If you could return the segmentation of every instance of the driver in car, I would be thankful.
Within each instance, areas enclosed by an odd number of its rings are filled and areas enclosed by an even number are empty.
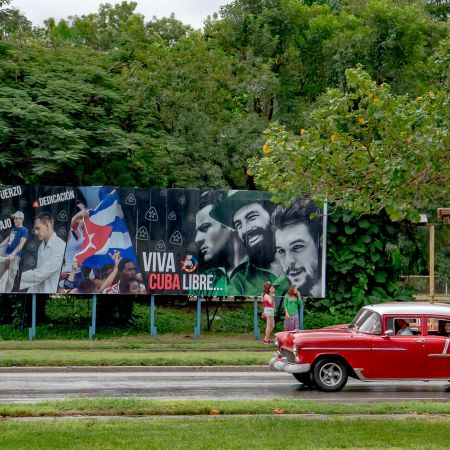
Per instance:
[[[403,319],[399,319],[398,318],[397,323],[400,328],[397,333],[397,335],[411,335],[413,334],[410,328],[408,323]]]

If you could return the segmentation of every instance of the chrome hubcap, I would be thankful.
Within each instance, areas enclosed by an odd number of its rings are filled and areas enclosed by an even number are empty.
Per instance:
[[[332,363],[324,364],[320,370],[319,376],[322,383],[328,386],[334,386],[338,384],[342,379],[343,374],[341,369],[338,364]]]

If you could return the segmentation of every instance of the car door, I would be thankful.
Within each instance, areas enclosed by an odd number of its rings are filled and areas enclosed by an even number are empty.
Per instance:
[[[438,331],[442,330],[442,325],[439,324],[446,321],[450,321],[450,318],[434,317],[428,317],[426,322],[427,324],[426,345],[426,355],[427,377],[430,378],[439,378],[450,379],[450,337],[446,336],[440,336]]]
[[[414,332],[417,334],[403,335],[396,334],[392,336],[387,336],[384,331],[381,335],[374,336],[372,340],[372,368],[373,378],[380,379],[422,379],[427,378],[426,359],[426,340],[421,326],[422,322],[421,317],[413,317],[404,316],[400,317],[384,317],[384,329],[396,320],[401,319],[407,320],[414,325]]]

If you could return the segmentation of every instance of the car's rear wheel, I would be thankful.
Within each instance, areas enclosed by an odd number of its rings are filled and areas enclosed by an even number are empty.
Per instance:
[[[305,372],[307,373],[295,373],[293,374],[297,381],[298,381],[304,385],[310,387],[314,386],[315,384],[313,380],[310,372]]]
[[[327,358],[319,361],[314,367],[313,378],[315,383],[319,389],[328,392],[335,392],[341,390],[345,385],[348,379],[348,373],[346,365],[341,361]]]

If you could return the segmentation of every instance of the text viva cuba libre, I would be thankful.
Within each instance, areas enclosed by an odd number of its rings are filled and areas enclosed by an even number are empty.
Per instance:
[[[188,273],[178,273],[174,253],[167,252],[142,252],[143,260],[144,270],[148,274],[148,286],[150,290],[198,291],[214,291],[214,275],[210,274]],[[177,265],[181,267],[181,260]]]

